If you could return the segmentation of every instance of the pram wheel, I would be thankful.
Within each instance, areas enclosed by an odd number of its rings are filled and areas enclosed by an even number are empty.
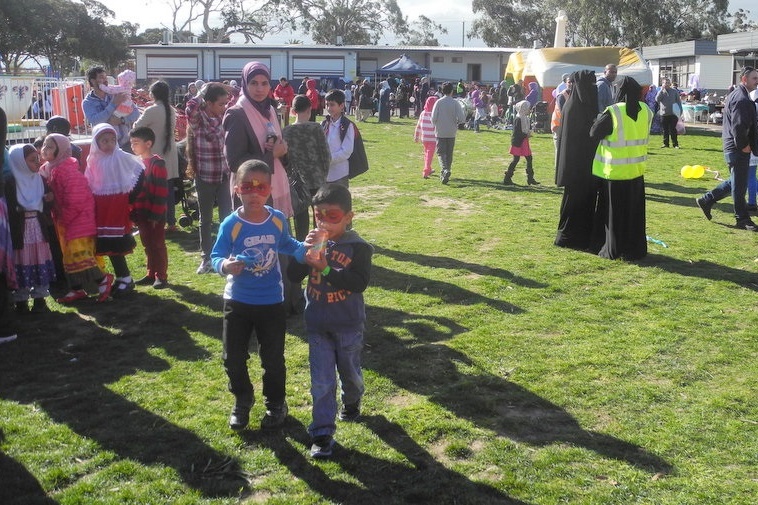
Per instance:
[[[192,221],[197,221],[199,220],[199,211],[197,210],[192,210],[189,215]]]
[[[193,221],[192,217],[183,214],[178,218],[178,223],[181,227],[186,228],[192,225]]]

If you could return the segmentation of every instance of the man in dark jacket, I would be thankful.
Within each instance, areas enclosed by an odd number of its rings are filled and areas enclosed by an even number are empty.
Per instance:
[[[730,194],[733,198],[734,212],[737,228],[752,231],[758,231],[758,226],[750,219],[745,198],[747,187],[750,153],[758,155],[758,127],[755,104],[748,95],[758,87],[758,71],[752,67],[744,67],[741,73],[740,84],[728,95],[723,111],[723,121],[722,136],[724,156],[731,173],[730,177],[711,191],[696,199],[696,203],[709,221],[712,217],[711,209],[715,203]]]

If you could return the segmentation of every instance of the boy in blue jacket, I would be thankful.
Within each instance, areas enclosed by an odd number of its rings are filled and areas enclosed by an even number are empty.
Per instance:
[[[249,414],[254,402],[254,390],[250,380],[247,365],[249,341],[254,331],[258,341],[260,358],[263,371],[263,394],[267,411],[261,423],[263,429],[279,427],[287,417],[288,409],[285,397],[286,370],[284,356],[284,345],[286,325],[282,276],[278,259],[278,253],[290,254],[303,263],[306,246],[291,236],[285,215],[266,204],[271,192],[271,170],[267,164],[258,160],[248,160],[238,168],[235,191],[243,204],[221,223],[217,239],[211,254],[212,268],[227,279],[224,292],[223,351],[224,366],[229,380],[229,390],[235,395],[235,403],[229,419],[230,428],[237,431],[245,428],[249,421]]]
[[[336,428],[337,406],[336,396],[338,371],[342,389],[342,407],[338,418],[343,421],[355,421],[359,416],[364,387],[361,366],[364,326],[366,318],[363,293],[369,282],[373,248],[354,231],[347,229],[353,218],[351,194],[345,186],[338,184],[328,184],[321,187],[313,199],[317,227],[328,232],[326,247],[317,254],[309,253],[306,257],[307,265],[290,264],[287,271],[290,281],[297,282],[309,275],[306,291],[306,306],[304,314],[308,339],[312,401],[312,422],[308,429],[312,439],[311,457],[326,458],[331,456]],[[312,230],[306,240],[309,245],[316,241],[317,230]]]

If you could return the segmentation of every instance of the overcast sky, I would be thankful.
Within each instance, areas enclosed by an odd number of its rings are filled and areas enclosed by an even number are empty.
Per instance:
[[[402,12],[412,21],[423,14],[448,30],[448,34],[437,36],[441,44],[451,46],[485,46],[481,41],[464,39],[463,34],[470,29],[474,15],[471,8],[471,0],[457,0],[446,3],[443,13],[439,13],[441,2],[437,0],[397,0]],[[171,11],[166,0],[134,0],[127,2],[123,0],[99,0],[105,5],[116,13],[116,22],[127,21],[139,24],[141,30],[171,25]],[[755,7],[755,0],[730,0],[730,13],[740,8],[750,10],[752,19],[758,20],[758,7]],[[301,34],[287,34],[266,38],[265,42],[278,44],[294,38],[310,43],[309,38]],[[381,39],[380,44],[394,44],[395,39]]]

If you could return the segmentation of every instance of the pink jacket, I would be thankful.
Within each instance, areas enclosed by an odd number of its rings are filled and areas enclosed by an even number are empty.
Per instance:
[[[436,142],[436,138],[434,126],[432,120],[432,110],[434,105],[438,98],[435,96],[429,96],[426,101],[423,112],[420,115],[414,133],[414,141],[421,141],[422,143],[431,142]]]
[[[56,221],[65,228],[66,233],[65,240],[69,241],[80,238],[89,237],[95,237],[96,233],[94,198],[86,178],[79,170],[79,165],[75,158],[68,158],[53,169],[49,180],[54,196],[55,202],[53,214]]]

